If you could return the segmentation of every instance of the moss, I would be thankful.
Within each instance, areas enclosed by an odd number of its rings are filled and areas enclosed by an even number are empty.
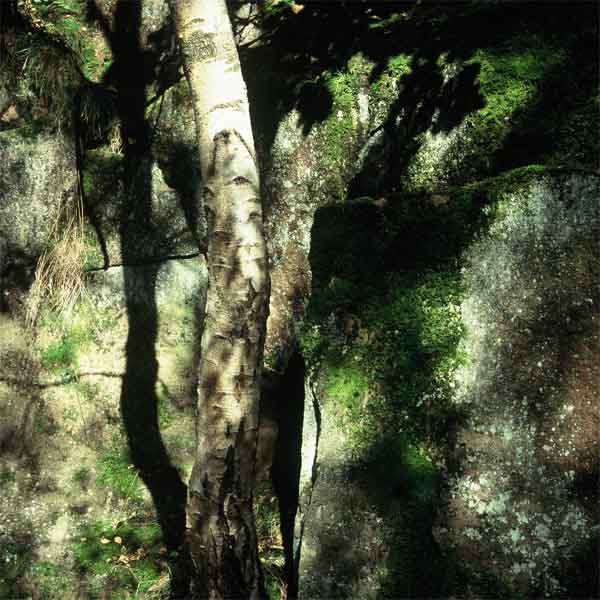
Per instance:
[[[318,209],[312,233],[311,259],[313,291],[302,339],[303,352],[322,387],[324,402],[323,421],[343,432],[343,461],[386,525],[382,530],[389,552],[378,568],[378,590],[382,597],[447,597],[458,585],[462,571],[451,555],[441,556],[431,533],[442,492],[439,460],[452,444],[453,430],[463,417],[455,405],[456,375],[465,358],[461,345],[464,334],[460,306],[464,293],[461,279],[462,253],[492,218],[482,210],[516,185],[527,185],[544,171],[534,166],[483,182],[478,186],[454,188],[439,205],[427,194],[387,194],[384,207],[365,196]],[[425,562],[438,574],[434,580],[422,577]]]
[[[383,101],[388,106],[397,97],[398,87],[402,85],[402,78],[408,75],[412,72],[412,57],[408,54],[403,53],[390,57],[387,61],[386,67],[378,78],[369,88],[369,93],[373,98],[373,104]]]
[[[352,140],[356,135],[358,127],[357,104],[358,93],[365,83],[373,65],[359,53],[351,57],[343,71],[333,73],[327,72],[322,76],[322,80],[332,99],[332,104],[330,114],[323,124],[320,132],[319,141],[322,156],[327,166],[326,173],[326,186],[332,196],[340,199],[346,196],[346,176],[356,157],[348,152]]]
[[[334,400],[337,406],[341,408],[346,414],[350,421],[359,417],[363,403],[368,393],[369,387],[369,379],[357,363],[359,356],[357,355],[345,357],[337,364],[328,369],[327,376],[327,382],[325,390],[326,395]]]
[[[538,145],[540,135],[531,135],[529,140],[519,138],[519,129],[524,125],[531,127],[532,108],[544,93],[546,82],[562,71],[570,59],[568,49],[563,47],[564,41],[532,34],[528,36],[516,35],[498,45],[480,48],[464,63],[447,63],[447,69],[478,69],[476,84],[483,106],[465,116],[461,123],[449,131],[427,131],[419,136],[420,148],[412,158],[403,181],[406,189],[435,191],[479,180],[492,174],[505,166],[517,166],[515,156],[523,165],[546,154]],[[538,129],[542,122],[537,116]]]
[[[484,179],[474,183],[455,188],[451,193],[454,200],[482,208],[482,219],[486,224],[490,224],[500,217],[505,205],[502,201],[510,196],[518,193],[522,194],[527,192],[535,183],[551,173],[548,167],[541,165],[527,165],[527,166],[511,170],[489,178]]]

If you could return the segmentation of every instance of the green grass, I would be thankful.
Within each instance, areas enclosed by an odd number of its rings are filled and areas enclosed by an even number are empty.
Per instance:
[[[31,572],[31,576],[39,590],[41,598],[45,600],[61,600],[67,596],[70,589],[73,585],[72,575],[66,566],[45,561],[41,561],[34,566]]]
[[[78,365],[78,356],[84,351],[91,340],[92,334],[86,322],[80,322],[78,310],[72,316],[73,322],[66,323],[62,316],[52,311],[46,310],[41,313],[41,324],[55,339],[48,344],[41,352],[41,362],[43,367],[57,375],[70,376],[75,376]]]
[[[97,482],[102,486],[109,488],[116,497],[126,501],[136,508],[142,508],[144,501],[143,488],[137,471],[130,462],[128,450],[117,433],[115,434],[110,448],[100,457],[97,467]]]
[[[131,593],[145,595],[166,573],[166,549],[162,546],[160,528],[157,523],[136,521],[130,521],[114,526],[104,521],[98,521],[82,527],[73,541],[72,548],[76,567],[80,576],[86,576],[92,580],[96,576],[105,576],[105,587],[111,591],[111,598],[131,597]]]
[[[78,343],[75,339],[66,337],[58,341],[52,343],[42,352],[42,365],[48,370],[56,372],[63,372],[76,365]]]

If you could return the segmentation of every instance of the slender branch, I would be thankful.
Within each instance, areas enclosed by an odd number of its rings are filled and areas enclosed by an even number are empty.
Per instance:
[[[183,255],[170,255],[147,259],[148,260],[141,260],[136,262],[118,263],[112,263],[104,267],[93,267],[84,269],[84,273],[90,273],[104,271],[111,268],[126,267],[136,267],[157,264],[170,260],[181,260],[193,258],[205,253],[198,251],[197,252],[193,252]]]

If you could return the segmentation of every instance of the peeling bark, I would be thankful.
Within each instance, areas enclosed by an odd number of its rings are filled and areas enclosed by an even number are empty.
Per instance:
[[[208,224],[208,264],[209,274],[205,324],[202,339],[198,384],[197,450],[190,483],[187,513],[188,540],[194,567],[192,590],[195,598],[259,598],[265,596],[258,554],[252,500],[258,429],[259,392],[269,293],[268,261],[264,235],[259,176],[252,133],[246,89],[224,0],[172,0],[176,29],[184,59],[184,67],[193,102]]]

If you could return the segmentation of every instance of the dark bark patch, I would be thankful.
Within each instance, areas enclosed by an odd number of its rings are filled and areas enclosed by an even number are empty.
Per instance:
[[[218,110],[233,109],[240,111],[245,111],[246,103],[242,100],[235,100],[230,102],[222,103],[213,106],[209,112],[209,114]]]
[[[206,62],[217,59],[218,54],[218,49],[216,41],[217,35],[213,33],[207,33],[200,31],[195,31],[189,35],[189,37],[183,41],[182,48],[188,65],[194,62]]]

